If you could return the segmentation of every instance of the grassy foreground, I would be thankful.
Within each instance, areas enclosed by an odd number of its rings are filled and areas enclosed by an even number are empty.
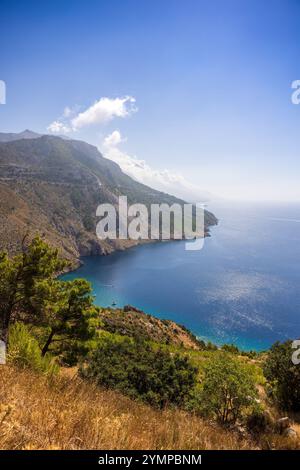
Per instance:
[[[217,425],[208,423],[197,417],[178,409],[156,410],[143,404],[133,401],[116,392],[101,389],[81,380],[70,370],[64,371],[49,383],[44,377],[29,370],[21,370],[10,365],[0,366],[0,449],[179,449],[237,449],[256,448],[253,443],[223,429]]]
[[[300,381],[299,369],[292,361],[292,342],[276,343],[266,353],[243,352],[233,345],[223,345],[221,349],[199,340],[185,328],[172,322],[157,319],[130,306],[119,309],[105,309],[94,305],[90,284],[84,280],[62,281],[54,277],[66,263],[59,258],[58,252],[37,237],[26,246],[25,240],[22,253],[11,258],[5,252],[0,252],[0,320],[1,340],[9,346],[7,350],[7,365],[0,366],[0,449],[240,449],[300,449],[299,417]]]
[[[0,449],[7,449],[131,449],[237,449],[290,448],[292,444],[281,436],[268,436],[259,442],[250,437],[242,437],[237,433],[221,427],[214,422],[207,421],[195,415],[176,409],[157,410],[132,400],[114,391],[104,390],[78,378],[74,369],[62,370],[60,375],[50,380],[27,369],[20,369],[12,365],[0,366]],[[300,441],[293,442],[293,448],[300,448]]]

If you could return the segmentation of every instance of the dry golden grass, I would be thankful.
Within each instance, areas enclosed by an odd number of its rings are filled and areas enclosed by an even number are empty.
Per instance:
[[[161,411],[155,410],[143,404],[133,401],[114,391],[103,390],[78,378],[74,369],[66,369],[57,377],[50,382],[44,377],[27,370],[21,370],[10,365],[0,366],[0,449],[104,449],[108,450],[119,449],[187,450],[224,449],[300,449],[300,440],[287,438],[277,434],[261,435],[258,440],[242,437],[231,430],[224,429],[215,424],[180,410],[172,409]],[[300,422],[296,418],[293,427],[300,437]]]
[[[208,423],[197,417],[179,410],[168,410],[162,411],[154,410],[147,406],[133,401],[117,393],[99,389],[69,374],[58,377],[51,383],[27,370],[20,370],[9,365],[0,367],[0,449],[7,449],[166,449],[239,449],[256,448],[253,443],[221,428],[216,425]]]

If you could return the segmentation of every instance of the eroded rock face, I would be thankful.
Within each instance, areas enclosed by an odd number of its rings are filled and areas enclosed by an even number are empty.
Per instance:
[[[84,242],[86,243],[81,243],[78,248],[81,256],[93,256],[105,254],[105,252],[101,246],[96,240],[91,239]]]

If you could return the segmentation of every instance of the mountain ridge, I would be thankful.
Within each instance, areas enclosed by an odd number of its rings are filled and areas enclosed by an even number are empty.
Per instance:
[[[0,212],[3,222],[0,232],[0,248],[14,253],[20,249],[20,244],[25,232],[42,234],[49,243],[59,247],[66,258],[77,259],[82,255],[107,254],[118,249],[124,249],[141,242],[132,240],[98,240],[95,233],[96,221],[96,208],[101,202],[116,204],[120,195],[126,195],[129,203],[143,203],[148,207],[151,203],[184,204],[185,201],[170,195],[153,189],[134,180],[123,172],[116,163],[103,157],[97,148],[83,141],[67,139],[55,136],[41,135],[28,130],[18,134],[0,134]],[[217,218],[206,210],[205,217],[206,234],[208,234],[209,226],[217,224]]]
[[[6,133],[0,132],[0,142],[9,142],[17,140],[38,138],[42,136],[42,134],[37,133],[28,129],[25,129],[25,130],[19,133]]]

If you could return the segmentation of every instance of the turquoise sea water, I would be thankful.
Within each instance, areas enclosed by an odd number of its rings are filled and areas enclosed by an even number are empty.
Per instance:
[[[171,319],[183,324],[199,336],[219,344],[231,342],[244,349],[262,350],[271,345],[274,341],[300,337],[300,205],[219,205],[211,208],[219,219],[219,225],[211,229],[211,237],[206,239],[202,251],[185,251],[185,241],[149,244],[105,257],[83,257],[84,265],[75,272],[64,275],[64,280],[82,276],[92,282],[97,304],[107,306],[115,302],[119,306],[131,304],[161,318]]]

